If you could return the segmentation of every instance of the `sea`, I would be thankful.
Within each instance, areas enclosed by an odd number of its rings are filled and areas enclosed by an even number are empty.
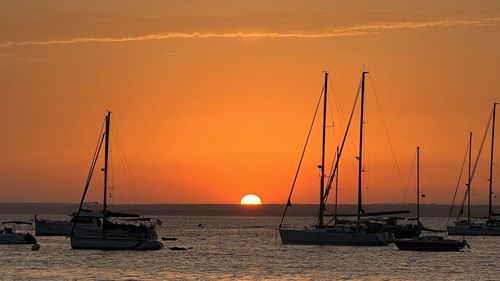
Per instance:
[[[393,245],[378,247],[326,246],[304,245],[282,245],[276,228],[281,220],[279,216],[199,216],[159,216],[162,222],[158,229],[159,237],[176,237],[177,241],[163,241],[165,248],[157,251],[124,251],[72,250],[67,237],[36,237],[41,249],[32,252],[31,245],[0,245],[0,280],[435,280],[500,280],[500,237],[466,237],[471,247],[459,252],[414,252],[400,251]],[[423,223],[429,228],[444,228],[446,217],[423,217]],[[300,226],[311,225],[313,221],[311,217],[292,217],[285,220],[288,225]],[[32,216],[25,214],[19,215],[10,214],[0,216],[0,220],[31,220]],[[189,248],[184,251],[175,251],[168,249],[175,246]],[[64,219],[68,216],[50,215],[55,219]]]

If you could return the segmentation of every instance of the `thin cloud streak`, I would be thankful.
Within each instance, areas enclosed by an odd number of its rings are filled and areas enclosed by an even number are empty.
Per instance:
[[[359,31],[357,32],[351,32],[307,33],[286,33],[264,32],[246,33],[242,32],[224,33],[215,33],[211,32],[205,33],[198,32],[186,33],[172,32],[151,34],[145,35],[125,37],[80,37],[68,39],[40,41],[5,41],[0,45],[1,47],[22,46],[28,46],[59,45],[66,44],[89,43],[115,43],[141,41],[161,40],[172,39],[208,39],[212,38],[219,39],[269,38],[322,38],[363,35],[368,33],[366,32]]]
[[[74,44],[97,43],[115,43],[143,41],[179,39],[272,39],[316,39],[368,35],[373,34],[377,34],[384,31],[408,29],[416,29],[438,27],[471,26],[495,26],[499,24],[500,18],[478,18],[474,19],[450,19],[416,22],[411,21],[391,23],[378,23],[366,25],[359,25],[342,28],[338,28],[323,32],[293,32],[289,33],[273,32],[229,32],[225,33],[209,32],[174,32],[156,33],[143,35],[122,37],[77,37],[68,39],[54,40],[49,40],[5,41],[0,44],[1,48],[20,46],[33,46],[56,45]]]

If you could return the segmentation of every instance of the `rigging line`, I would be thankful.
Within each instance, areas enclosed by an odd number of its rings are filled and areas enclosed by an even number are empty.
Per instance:
[[[335,165],[333,171],[329,176],[329,177],[326,188],[325,194],[323,197],[323,202],[327,202],[330,191],[332,187],[333,180],[337,172],[339,165],[340,158],[344,149],[345,142],[347,138],[351,124],[354,113],[356,109],[356,106],[358,102],[359,96],[361,92],[361,82],[360,80],[358,87],[351,112],[344,135],[337,158],[336,157]]]
[[[410,181],[413,179],[415,167],[416,161],[416,157],[411,157],[413,158],[411,166],[409,176],[408,174],[408,178],[406,182],[406,186],[410,186]],[[405,204],[407,203],[406,199],[407,197],[408,189],[405,189],[405,193],[404,194],[405,198],[404,202]]]
[[[378,96],[375,90],[374,84],[372,80],[371,76],[369,76],[369,79],[375,98],[381,118],[386,136],[388,140],[393,158],[396,166],[399,178],[401,182],[401,184],[405,184],[401,173],[401,170],[397,161],[396,155],[394,149],[389,133],[388,128],[386,124],[385,119],[382,113],[381,106],[379,101]],[[408,186],[406,186],[405,189],[408,189]]]
[[[472,184],[476,170],[480,157],[482,153],[483,148],[489,131],[493,117],[493,112],[492,112],[487,124],[483,137],[481,143],[478,153],[477,157],[476,157],[471,175],[471,184]]]
[[[298,176],[302,163],[306,150],[314,125],[315,121],[321,101],[322,98],[324,93],[324,87],[323,85],[320,96],[318,100],[314,114],[311,123],[305,143],[302,152],[296,172],[294,178],[288,198],[282,217],[280,223],[279,227],[281,227],[287,210],[291,205],[291,197],[293,193]]]
[[[423,176],[426,176],[425,172],[426,172],[425,168],[426,158],[426,152],[419,151],[420,162],[419,171],[419,192],[421,193],[417,194],[417,196],[421,196],[421,194],[424,194],[424,195],[425,196],[424,190],[425,184],[425,177]],[[421,198],[427,198],[425,197],[423,197]],[[424,165],[421,164],[424,163]]]
[[[335,90],[335,85],[334,83],[332,87],[333,91],[333,97],[332,97],[335,106],[336,104],[340,113],[340,117],[344,128],[347,127],[347,120],[346,120],[343,108],[340,102],[336,97],[337,97]],[[350,143],[354,144],[355,142],[353,139],[353,137],[350,133],[348,136]],[[347,146],[346,149],[347,150],[346,153],[349,154],[354,154],[349,146]],[[353,169],[357,168],[356,167],[355,163],[351,161],[352,162],[349,163],[353,165]],[[358,88],[358,92],[361,85],[359,83]],[[338,121],[337,124],[338,126]],[[333,161],[332,164],[334,163]]]
[[[365,206],[365,202],[367,204],[375,202],[375,198],[371,189],[371,174],[369,169],[371,161],[372,142],[365,141],[371,139],[372,127],[369,125],[371,121],[371,116],[369,113],[370,107],[366,101],[364,106],[363,135],[363,153],[362,162],[362,189],[367,191],[362,193],[367,195],[362,197],[362,206]]]
[[[328,103],[330,110],[331,126],[334,127],[335,125],[333,111],[332,101],[331,100],[335,97],[334,84],[332,80],[331,76],[328,77],[330,88],[331,86],[332,98],[330,99],[328,99]]]
[[[330,175],[328,182],[327,187],[325,194],[325,201],[327,200],[328,194],[331,188],[331,185],[333,181],[333,177],[335,176],[336,171],[338,168],[340,157],[344,147],[346,139],[348,135],[349,130],[354,114],[359,97],[361,88],[361,82],[359,82],[358,88],[356,94],[353,105],[348,122],[346,128],[342,142],[340,148],[338,157],[336,158],[334,171]]]
[[[335,125],[334,121],[333,110],[332,101],[335,96],[334,85],[332,81],[331,76],[328,77],[329,81],[330,86],[331,84],[332,98],[328,99],[328,103],[330,111],[331,125],[333,129]],[[332,164],[328,173],[329,174],[331,174],[333,171],[336,154],[335,154],[333,158]],[[336,141],[335,134],[335,130],[333,130],[333,145],[335,146]],[[324,206],[326,207],[326,201]]]
[[[132,192],[132,198],[135,208],[138,213],[141,213],[137,203],[136,197],[136,188],[134,180],[132,176],[131,170],[126,157],[120,135],[118,134],[118,130],[116,129],[112,129],[113,134],[113,139],[117,147],[117,149],[120,161],[121,161],[124,172],[124,174],[127,179],[127,184],[129,188]],[[115,128],[117,127],[115,124]]]
[[[85,198],[89,188],[94,170],[98,160],[99,153],[102,147],[103,141],[104,143],[105,134],[103,133],[105,124],[105,122],[104,121],[100,131],[97,144],[94,153],[89,171],[83,193],[76,216],[77,219],[78,218],[84,203]],[[67,237],[71,237],[73,233],[78,220],[76,219],[75,219],[73,223],[71,231],[68,235]]]
[[[356,107],[361,91],[361,80],[358,85],[358,88],[356,94],[351,112],[344,135],[337,158],[336,159],[334,168],[333,172],[329,175],[329,180],[328,180],[324,196],[323,197],[323,202],[326,202],[328,198],[330,192],[334,177],[337,173],[339,162],[345,143],[349,130],[354,114]]]
[[[332,128],[335,127],[334,117],[333,113],[336,100],[335,85],[331,80],[332,80],[331,76],[328,77],[332,93],[332,98],[328,100],[330,111],[331,120]],[[329,176],[332,172],[333,174],[334,164],[337,156],[336,152],[332,160],[332,164],[328,173]],[[335,130],[333,130],[333,143],[334,147],[336,145],[336,141]],[[324,205],[326,209],[326,201]],[[332,106],[332,101],[330,100],[333,100],[333,104]]]
[[[115,202],[113,197],[114,191],[114,172],[113,161],[114,163],[113,155],[110,149],[109,154],[109,160],[111,169],[107,168],[110,170],[110,175],[108,179],[108,182],[109,185],[107,189],[108,190],[109,198],[110,203],[114,204]],[[110,182],[112,183],[109,184],[109,181]]]
[[[447,226],[449,223],[449,221],[452,215],[454,205],[460,184],[462,178],[463,172],[467,158],[469,149],[469,144],[467,144],[467,146],[465,154],[461,167],[458,179],[453,197],[452,202],[449,213],[447,221]]]
[[[468,184],[472,185],[472,184],[476,170],[482,152],[490,126],[493,119],[493,112],[492,112],[488,121],[481,143],[478,153],[478,154],[475,160],[471,175],[470,183]],[[457,220],[459,219],[461,214],[460,214],[463,210],[465,203],[469,190],[467,190],[464,195],[461,205],[461,212],[459,212],[459,214],[457,218]]]

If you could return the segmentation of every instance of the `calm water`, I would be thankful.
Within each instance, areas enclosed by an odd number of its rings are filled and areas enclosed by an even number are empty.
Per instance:
[[[164,223],[159,229],[159,236],[177,237],[178,241],[163,241],[166,247],[173,246],[194,247],[187,251],[172,251],[168,249],[147,252],[121,251],[71,250],[68,239],[61,237],[37,237],[42,248],[38,251],[30,251],[30,245],[14,245],[0,246],[0,280],[189,280],[193,279],[212,280],[228,279],[249,280],[347,280],[351,279],[372,280],[500,280],[500,237],[472,237],[467,239],[472,248],[462,252],[442,253],[408,252],[400,251],[393,245],[382,247],[312,246],[281,245],[275,226],[279,223],[279,217],[176,217],[160,217]],[[443,226],[446,220],[437,218],[423,219],[426,226],[435,227]],[[291,218],[286,222],[299,225],[311,224],[311,218]],[[27,216],[5,216],[0,219],[23,219]],[[204,227],[197,227],[201,223]]]

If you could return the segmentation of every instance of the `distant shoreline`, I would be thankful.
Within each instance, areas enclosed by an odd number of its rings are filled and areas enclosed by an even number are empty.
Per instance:
[[[265,204],[258,206],[242,206],[238,204],[139,204],[135,205],[129,204],[115,204],[108,207],[114,211],[137,212],[146,215],[187,216],[280,216],[283,214],[284,204]],[[76,211],[79,205],[75,203],[0,203],[0,214],[21,214],[25,215],[29,214],[48,215],[66,215]],[[415,204],[366,204],[363,208],[369,212],[401,210],[408,210],[411,212],[408,216],[412,216],[416,208]],[[423,204],[420,209],[421,216],[428,217],[447,217],[450,209],[450,205],[440,204]],[[315,216],[317,209],[317,205],[313,204],[296,204],[287,210],[287,216]],[[488,205],[474,205],[471,207],[473,216],[478,217],[483,217],[487,215]],[[339,205],[339,213],[348,214],[356,213],[356,205],[352,204]],[[333,206],[328,205],[326,212],[328,214],[332,213]],[[453,215],[456,216],[459,208],[455,205]],[[499,205],[493,209],[500,209]]]

